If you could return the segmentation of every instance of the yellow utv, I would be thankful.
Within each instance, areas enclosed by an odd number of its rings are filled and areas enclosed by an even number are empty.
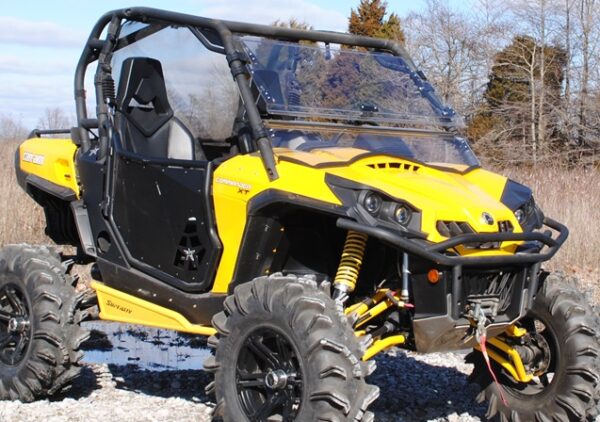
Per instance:
[[[599,395],[599,323],[568,277],[543,271],[540,265],[554,256],[568,236],[568,228],[541,213],[529,188],[481,168],[466,139],[460,136],[461,119],[439,99],[430,83],[401,47],[389,41],[332,32],[308,31],[217,20],[146,8],[110,11],[95,24],[75,72],[76,126],[60,138],[46,136],[62,131],[36,131],[18,147],[15,163],[19,184],[46,211],[47,235],[57,243],[76,246],[79,260],[93,261],[91,291],[75,289],[69,261],[49,247],[11,245],[0,251],[0,399],[30,401],[61,391],[79,372],[80,346],[88,334],[78,323],[91,318],[157,327],[205,336],[215,351],[204,367],[215,375],[207,390],[216,395],[215,421],[372,421],[375,415],[367,408],[378,396],[378,388],[368,383],[376,354],[394,346],[422,353],[472,349],[466,359],[474,365],[472,380],[482,387],[480,399],[489,401],[488,417],[508,421],[576,421],[594,418]]]

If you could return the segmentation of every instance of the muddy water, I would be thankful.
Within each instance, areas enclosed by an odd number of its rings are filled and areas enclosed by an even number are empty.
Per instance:
[[[83,345],[85,352],[84,362],[93,363],[104,363],[118,365],[135,365],[142,369],[157,371],[176,370],[189,370],[202,369],[203,362],[210,355],[210,351],[206,348],[206,342],[204,338],[197,336],[190,336],[167,330],[118,323],[93,321],[82,324],[88,329],[92,331],[92,339]]]

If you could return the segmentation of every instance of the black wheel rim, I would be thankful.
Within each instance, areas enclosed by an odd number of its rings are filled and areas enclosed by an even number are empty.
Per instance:
[[[6,365],[13,366],[18,365],[24,358],[27,352],[30,341],[31,331],[30,313],[28,303],[24,292],[20,286],[14,283],[8,283],[0,288],[0,362]]]
[[[251,332],[246,338],[239,353],[236,368],[236,383],[239,400],[243,410],[250,421],[289,421],[295,418],[299,410],[302,399],[302,379],[301,366],[296,352],[289,339],[282,333],[270,328],[261,328]]]

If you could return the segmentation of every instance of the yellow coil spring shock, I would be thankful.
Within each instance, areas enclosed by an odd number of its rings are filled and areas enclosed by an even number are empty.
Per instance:
[[[364,256],[368,237],[366,234],[353,231],[348,231],[342,254],[340,263],[334,281],[334,288],[339,291],[348,293],[352,292],[355,288]]]

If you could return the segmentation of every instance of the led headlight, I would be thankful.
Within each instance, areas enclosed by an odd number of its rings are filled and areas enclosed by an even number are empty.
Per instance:
[[[370,192],[365,196],[363,204],[365,208],[370,214],[375,215],[378,213],[381,208],[382,202],[382,198],[376,193]]]
[[[542,227],[544,217],[542,211],[536,206],[535,201],[532,196],[530,199],[514,211],[515,216],[524,231],[530,231]]]
[[[527,214],[525,210],[522,208],[518,208],[514,213],[517,220],[521,225],[524,224],[527,218]]]
[[[401,205],[397,205],[394,211],[394,220],[398,223],[404,226],[405,226],[410,222],[411,216],[412,215],[411,210],[404,205],[400,204]]]

